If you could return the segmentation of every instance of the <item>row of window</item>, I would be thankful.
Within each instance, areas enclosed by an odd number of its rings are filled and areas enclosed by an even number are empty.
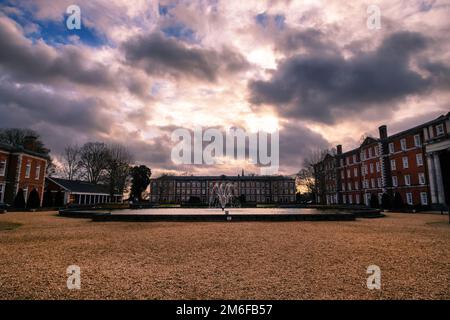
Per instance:
[[[198,195],[206,195],[206,190],[204,189],[177,189],[175,194]],[[267,194],[267,195],[271,194],[270,190],[262,189],[242,189],[241,192],[243,194]],[[284,190],[280,190],[279,194],[294,194],[294,190],[292,189],[282,189]],[[238,195],[239,191],[236,189],[230,191],[235,195]],[[212,194],[214,192],[211,190],[209,190],[208,194]]]
[[[418,173],[418,180],[420,185],[422,185],[426,184],[425,174],[423,173]],[[411,185],[411,177],[408,173],[407,175],[404,175],[404,185],[409,186]],[[398,185],[398,177],[396,176],[392,176],[392,185],[395,187],[399,186]]]
[[[370,179],[370,185],[368,179],[364,179],[362,182],[362,187],[366,189],[371,188],[369,187],[376,188],[376,187],[381,188],[382,186],[382,179],[377,177],[377,181],[373,178]],[[351,182],[346,183],[348,184],[342,183],[342,191],[352,191],[352,186],[354,185],[354,190],[359,190],[359,182],[355,181],[353,185]],[[422,185],[426,184],[426,180],[425,175],[424,173],[418,173],[418,180],[420,185]],[[409,186],[411,185],[411,177],[409,174],[405,175],[404,176],[404,185]],[[399,186],[398,185],[398,177],[396,176],[392,176],[392,185],[395,187]]]
[[[361,202],[360,194],[356,194],[354,198],[351,194],[349,195],[343,195],[343,203],[346,204],[351,204],[355,203],[356,204],[360,204]],[[427,192],[420,192],[420,201],[421,205],[428,205],[428,196]],[[413,196],[411,192],[408,192],[405,194],[406,198],[406,203],[409,205],[413,205]],[[383,193],[378,193],[378,200],[379,204],[381,204],[382,198]],[[366,204],[368,204],[370,200],[370,194],[366,194]]]
[[[374,163],[370,163],[369,166],[365,165],[362,165],[361,168],[363,176],[368,174],[369,172],[372,174],[376,171],[377,173],[381,171],[381,166],[379,162],[376,162],[374,167]],[[423,166],[423,156],[421,153],[417,153],[419,154],[416,154],[416,164],[418,167]],[[407,156],[403,157],[402,156],[402,161],[403,169],[408,169],[409,167],[409,161]],[[391,170],[397,170],[397,168],[396,159],[391,159],[390,162],[391,166]],[[358,177],[358,168],[354,167],[356,168],[353,168],[353,177]],[[351,178],[351,170],[347,168],[346,174],[347,178]],[[341,178],[344,179],[344,170],[341,170]]]
[[[30,178],[31,174],[32,165],[32,161],[31,160],[27,160],[26,162],[25,169],[25,178]],[[2,176],[2,177],[6,175],[6,160],[0,160],[0,176]],[[34,176],[35,180],[39,180],[41,172],[41,165],[39,164],[37,164],[35,168],[35,172]]]

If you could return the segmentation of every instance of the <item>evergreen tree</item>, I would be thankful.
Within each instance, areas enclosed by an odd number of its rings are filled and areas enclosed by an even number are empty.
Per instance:
[[[27,203],[27,208],[31,209],[35,209],[39,207],[40,207],[40,199],[38,191],[34,188],[30,193]]]
[[[25,208],[25,202],[24,193],[22,188],[21,187],[18,191],[18,192],[15,197],[13,206],[16,208],[21,209]]]

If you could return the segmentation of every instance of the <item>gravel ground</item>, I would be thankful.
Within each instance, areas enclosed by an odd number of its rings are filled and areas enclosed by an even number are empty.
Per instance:
[[[17,228],[0,228],[0,299],[316,299],[450,299],[450,227],[447,216],[424,214],[403,214],[389,213],[386,218],[361,220],[350,222],[272,222],[212,223],[138,223],[114,222],[94,223],[89,220],[58,217],[55,212],[11,213],[0,215],[0,224],[18,223]],[[74,264],[81,268],[81,290],[68,290],[66,284],[66,267]],[[366,268],[374,264],[381,268],[381,290],[368,290],[366,286]]]

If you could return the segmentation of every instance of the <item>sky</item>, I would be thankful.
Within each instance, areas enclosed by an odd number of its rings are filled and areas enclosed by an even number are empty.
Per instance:
[[[236,1],[204,0],[195,1],[103,0],[98,1],[64,0],[0,1],[0,126],[29,128],[38,132],[58,165],[65,146],[93,141],[123,144],[131,151],[137,164],[148,164],[155,177],[163,173],[188,174],[239,174],[243,168],[248,172],[258,173],[258,168],[247,161],[228,159],[221,165],[178,165],[171,160],[172,132],[178,128],[216,128],[225,132],[231,127],[239,127],[247,131],[279,129],[280,174],[293,174],[303,167],[304,159],[318,150],[342,144],[344,151],[357,147],[364,135],[377,135],[378,126],[386,123],[391,134],[432,119],[450,110],[450,1],[333,1],[309,0],[305,1],[273,0]],[[81,9],[81,29],[69,30],[66,25],[68,7],[74,4]],[[380,10],[380,29],[367,24],[373,13],[367,10],[371,4]]]

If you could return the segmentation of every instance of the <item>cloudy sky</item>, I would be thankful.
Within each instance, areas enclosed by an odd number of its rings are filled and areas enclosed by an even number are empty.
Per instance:
[[[87,141],[121,142],[131,150],[137,162],[149,165],[157,176],[162,172],[187,172],[193,174],[218,173],[237,174],[243,166],[250,172],[257,170],[247,163],[231,161],[219,166],[178,166],[171,162],[171,133],[175,128],[212,127],[222,129],[237,126],[249,130],[278,128],[280,133],[280,173],[292,174],[302,167],[304,157],[318,149],[344,144],[344,151],[357,146],[362,135],[377,134],[378,125],[387,124],[389,133],[394,133],[433,118],[450,110],[450,1],[427,0],[419,1],[322,1],[204,0],[194,1],[106,0],[102,1],[60,0],[0,1],[0,127],[26,127],[38,132],[56,159],[67,144],[82,144]],[[81,30],[68,30],[66,8],[73,3],[81,8]],[[381,29],[367,28],[368,8],[373,3],[381,11]]]

